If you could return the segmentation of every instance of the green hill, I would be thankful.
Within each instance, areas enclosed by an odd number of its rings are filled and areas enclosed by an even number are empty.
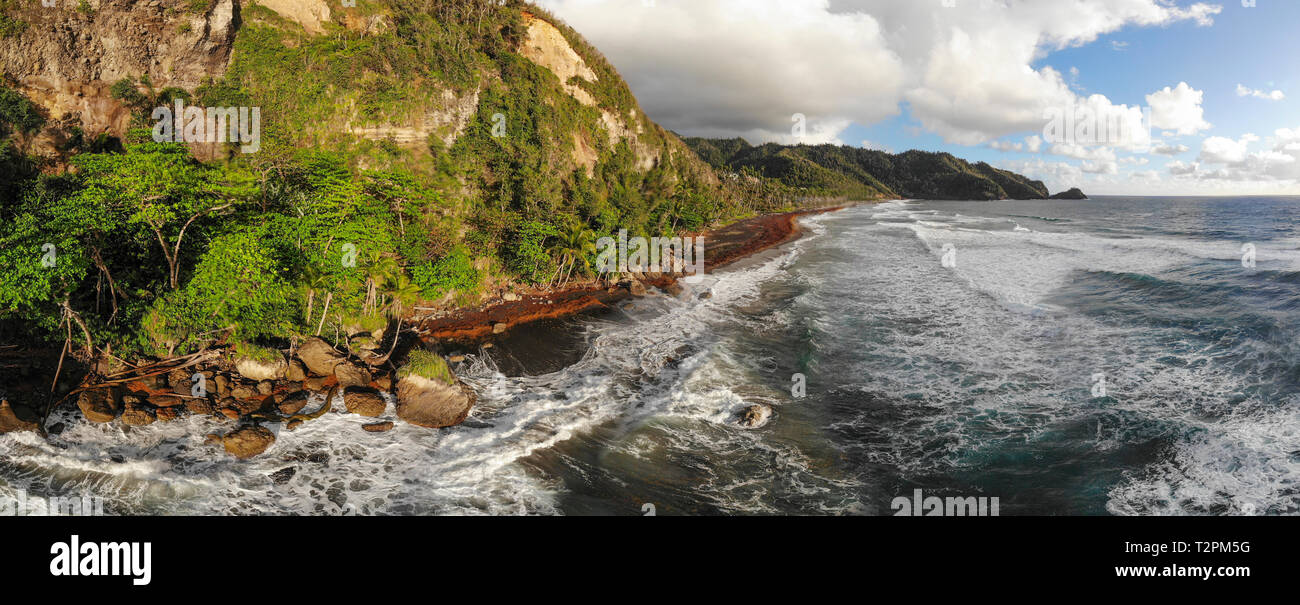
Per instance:
[[[712,139],[688,138],[684,141],[705,161],[719,171],[748,171],[759,176],[776,180],[794,190],[817,196],[839,196],[857,200],[893,198],[974,200],[1020,199],[1043,199],[1049,195],[1043,183],[981,163],[972,164],[949,154],[914,151],[896,154],[847,146],[821,145],[804,145],[790,146],[775,144],[752,146],[742,139]]]

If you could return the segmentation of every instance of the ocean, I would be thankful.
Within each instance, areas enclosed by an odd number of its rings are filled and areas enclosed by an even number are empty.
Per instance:
[[[67,429],[47,442],[29,433],[0,436],[0,496],[100,496],[107,514],[240,514],[891,515],[895,498],[914,496],[997,498],[1000,515],[1280,515],[1300,510],[1300,198],[1102,198],[1087,201],[887,202],[802,218],[804,237],[690,284],[682,298],[654,295],[617,309],[521,331],[489,350],[472,352],[459,371],[480,397],[465,425],[436,431],[403,425],[380,435],[360,430],[370,420],[338,412],[289,432],[271,424],[279,439],[263,457],[241,463],[202,443],[205,435],[227,426],[203,417],[136,428],[86,423],[73,408],[58,413]],[[753,403],[772,406],[772,418],[757,429],[738,426],[736,416]]]

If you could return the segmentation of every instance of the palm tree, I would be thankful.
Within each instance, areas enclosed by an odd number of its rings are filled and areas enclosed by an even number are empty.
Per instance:
[[[580,273],[585,274],[589,273],[591,268],[591,256],[596,253],[595,237],[593,232],[580,222],[574,221],[560,236],[548,251],[554,257],[559,257],[560,265],[557,269],[553,282],[563,274],[564,278],[561,287],[567,284],[575,268],[580,268]]]
[[[379,251],[373,251],[369,256],[366,271],[366,299],[363,311],[368,314],[373,312],[379,307],[379,287],[396,275],[400,274],[401,270],[395,259]]]

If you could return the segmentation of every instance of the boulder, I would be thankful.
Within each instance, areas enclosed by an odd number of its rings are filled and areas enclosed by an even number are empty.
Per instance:
[[[89,421],[97,423],[107,423],[113,421],[121,411],[121,404],[117,393],[111,389],[92,389],[81,393],[78,400],[78,406]]]
[[[230,396],[231,387],[229,378],[223,374],[219,374],[212,380],[216,384],[218,400]]]
[[[11,404],[7,399],[0,401],[0,434],[23,431],[36,431],[39,427],[39,418],[35,412],[23,406]]]
[[[168,407],[155,410],[155,416],[158,422],[169,422],[177,420],[181,417],[181,408],[175,407]]]
[[[306,392],[300,392],[289,395],[283,401],[279,403],[278,408],[281,414],[289,416],[299,413],[308,403],[308,397]]]
[[[214,413],[214,408],[208,400],[204,399],[186,399],[184,403],[185,408],[189,413],[199,415],[210,415]]]
[[[334,374],[338,381],[339,386],[342,388],[364,386],[369,385],[371,381],[371,375],[369,371],[355,364],[348,362],[344,362],[337,365],[334,370]]]
[[[680,297],[683,292],[684,292],[684,288],[678,283],[674,281],[665,288],[665,292],[671,296],[676,297]]]
[[[326,380],[323,378],[310,378],[303,382],[304,388],[309,391],[316,392],[323,391],[325,388],[325,384]]]
[[[348,412],[367,417],[378,417],[383,415],[387,408],[387,404],[379,394],[371,389],[353,387],[344,390],[344,405]]]
[[[389,421],[367,424],[362,427],[364,431],[375,433],[391,431],[395,426],[393,422]]]
[[[288,370],[288,365],[283,356],[276,351],[274,357],[263,360],[258,360],[247,357],[238,357],[235,362],[235,369],[240,375],[249,380],[257,382],[277,380],[286,377]]]
[[[148,403],[156,407],[163,408],[167,408],[184,405],[185,400],[184,398],[168,395],[155,395],[148,398]]]
[[[741,426],[749,428],[757,428],[767,423],[771,416],[773,410],[770,406],[762,404],[756,404],[746,407],[740,414],[738,422]]]
[[[302,363],[296,359],[288,363],[286,373],[287,379],[292,382],[301,382],[307,379],[306,369]]]
[[[193,372],[187,369],[182,368],[171,371],[167,375],[169,384],[173,393],[180,395],[189,396],[193,385],[191,378]]]
[[[392,387],[392,379],[390,375],[385,374],[374,378],[374,383],[381,391],[389,391]]]
[[[476,401],[476,394],[463,383],[449,384],[440,380],[435,380],[412,374],[401,379],[397,386],[397,414],[399,418],[413,425],[429,428],[440,428],[457,425],[465,420]]]
[[[639,297],[643,297],[647,295],[646,287],[641,281],[634,279],[629,282],[628,290],[634,296]]]
[[[310,372],[319,376],[328,376],[333,375],[336,366],[344,361],[345,357],[336,350],[327,342],[317,337],[313,337],[307,340],[298,350],[297,354],[299,358]]]
[[[245,460],[263,454],[275,441],[275,436],[271,431],[263,427],[250,425],[239,428],[222,437],[221,442],[226,451],[237,459]]]
[[[155,422],[157,418],[155,412],[148,407],[136,404],[131,404],[126,407],[122,414],[121,419],[124,424],[135,426],[146,426]]]
[[[241,385],[232,386],[229,396],[237,400],[249,400],[256,396],[256,392],[254,388],[248,385]]]
[[[255,388],[258,394],[265,396],[271,394],[274,388],[273,383],[267,380],[265,380],[258,383]]]

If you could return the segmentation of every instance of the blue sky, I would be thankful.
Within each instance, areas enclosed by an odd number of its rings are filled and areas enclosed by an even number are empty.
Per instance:
[[[1091,0],[1077,2],[1030,0],[956,0],[950,8],[941,0],[623,0],[541,0],[601,48],[629,82],[650,117],[681,134],[697,136],[743,136],[753,142],[829,142],[899,151],[918,149],[949,152],[1044,179],[1053,191],[1076,185],[1091,193],[1190,194],[1300,193],[1300,1],[1260,0],[1251,8],[1239,1]],[[1058,145],[1028,138],[1043,135],[1044,109],[1076,105],[1136,111],[1151,107],[1155,147],[1070,141]],[[807,116],[807,135],[797,136],[788,130],[791,114]]]

